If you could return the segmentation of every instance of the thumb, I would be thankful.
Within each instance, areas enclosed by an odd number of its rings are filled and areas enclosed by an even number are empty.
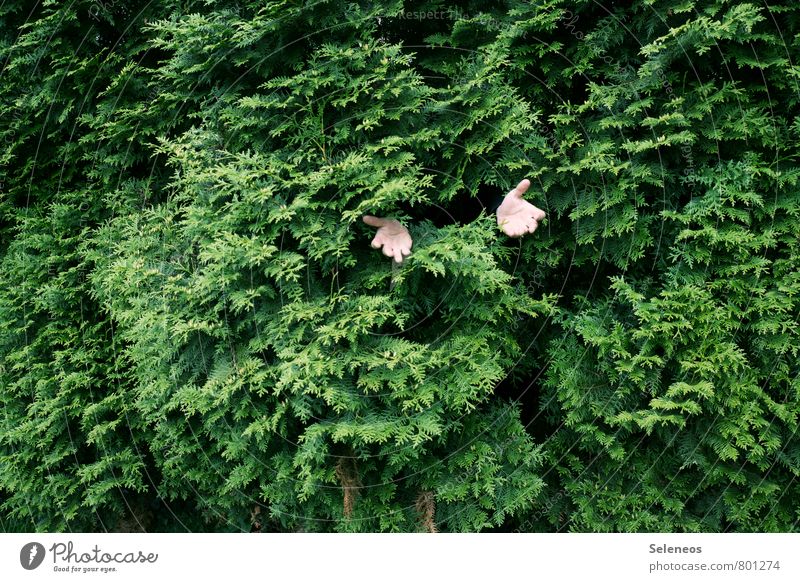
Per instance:
[[[530,185],[530,180],[524,178],[514,189],[509,192],[509,195],[512,195],[517,198],[522,198],[524,194],[528,189]]]
[[[378,228],[384,226],[386,223],[385,219],[384,219],[369,215],[364,215],[362,218],[364,223],[370,226]]]

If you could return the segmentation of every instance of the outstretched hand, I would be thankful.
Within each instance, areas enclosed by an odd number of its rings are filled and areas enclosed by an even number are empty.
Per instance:
[[[538,222],[546,216],[545,212],[526,201],[522,197],[529,187],[531,182],[525,178],[513,189],[508,193],[496,211],[498,224],[506,235],[516,238],[528,233],[533,233],[538,226]]]
[[[382,253],[388,257],[393,257],[394,261],[398,263],[402,263],[404,257],[410,255],[412,244],[412,239],[407,229],[395,219],[384,218],[380,218],[373,216],[365,215],[362,220],[370,226],[378,228],[376,234],[371,243],[372,247],[377,249],[382,247]]]

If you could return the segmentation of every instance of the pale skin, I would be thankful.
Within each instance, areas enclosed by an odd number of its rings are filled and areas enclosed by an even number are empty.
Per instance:
[[[538,226],[538,222],[545,218],[546,213],[523,199],[524,194],[530,186],[530,180],[524,179],[506,195],[496,212],[498,224],[505,234],[513,238],[517,238],[529,233],[533,233]]]
[[[530,186],[530,180],[524,179],[506,195],[496,212],[498,226],[508,237],[517,238],[535,231],[539,222],[546,216],[545,212],[525,200],[523,196]],[[407,229],[396,219],[378,217],[366,215],[362,218],[365,223],[378,229],[371,243],[372,247],[376,249],[382,248],[383,255],[393,258],[394,262],[399,264],[410,254],[413,241]]]
[[[378,229],[375,236],[371,242],[371,246],[376,249],[382,248],[383,254],[388,257],[392,257],[395,262],[402,263],[403,259],[410,254],[413,241],[408,231],[397,219],[375,217],[375,216],[366,215],[362,218],[365,223]]]

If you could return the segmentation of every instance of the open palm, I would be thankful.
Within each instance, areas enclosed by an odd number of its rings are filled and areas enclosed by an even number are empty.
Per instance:
[[[498,224],[509,237],[517,238],[527,233],[533,233],[538,226],[538,222],[546,216],[545,212],[526,201],[522,197],[529,187],[531,182],[525,178],[514,188],[506,196],[496,212]]]
[[[377,249],[382,247],[382,253],[388,257],[393,257],[394,261],[398,263],[402,263],[404,257],[410,255],[412,244],[412,239],[408,231],[397,219],[381,218],[368,215],[364,215],[362,220],[369,225],[378,228],[376,234],[371,243],[372,247]]]

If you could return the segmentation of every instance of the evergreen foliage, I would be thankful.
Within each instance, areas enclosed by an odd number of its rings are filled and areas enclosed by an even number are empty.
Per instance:
[[[800,375],[800,123],[798,117],[800,6],[719,0],[637,0],[621,4],[562,0],[485,2],[177,0],[43,0],[0,4],[0,528],[10,531],[795,531],[800,517]],[[489,213],[467,212],[485,189],[504,193],[525,176],[533,182],[527,198],[549,214],[535,234],[515,242],[502,236]],[[414,236],[413,254],[397,269],[370,247],[364,213],[399,217]]]

